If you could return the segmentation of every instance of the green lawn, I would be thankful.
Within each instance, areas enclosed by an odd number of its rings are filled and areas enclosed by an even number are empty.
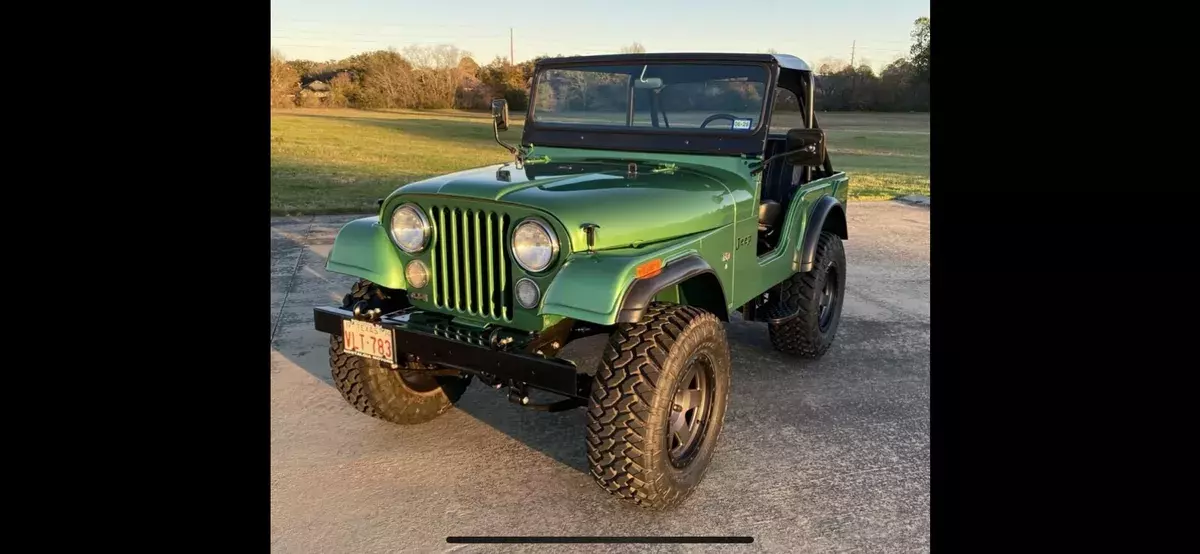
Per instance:
[[[348,110],[294,110],[273,110],[271,122],[271,212],[277,215],[374,212],[374,202],[405,183],[445,173],[504,161],[511,158],[493,139],[487,114],[454,111],[416,112],[383,112]],[[828,133],[829,149],[835,168],[850,172],[852,200],[883,200],[909,194],[929,194],[929,119],[927,114],[818,114],[818,120]],[[518,141],[522,122],[518,116],[503,137],[510,142]]]

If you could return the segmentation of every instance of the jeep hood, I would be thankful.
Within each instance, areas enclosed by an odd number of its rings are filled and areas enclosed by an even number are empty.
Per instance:
[[[731,224],[734,220],[733,197],[720,178],[725,171],[692,166],[686,168],[641,162],[636,176],[628,175],[628,164],[612,162],[530,164],[519,170],[511,164],[501,164],[449,174],[403,186],[393,194],[439,194],[523,205],[543,211],[559,221],[567,230],[572,251],[586,250],[586,236],[580,226],[586,223],[597,225],[594,248],[598,250],[619,248],[667,240]],[[498,174],[498,170],[508,171],[508,181]]]

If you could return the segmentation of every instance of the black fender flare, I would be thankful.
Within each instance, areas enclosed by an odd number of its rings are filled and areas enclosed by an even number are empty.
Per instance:
[[[623,298],[616,319],[616,323],[636,323],[640,321],[646,309],[657,294],[668,287],[679,284],[699,275],[707,273],[717,279],[717,274],[705,260],[696,254],[691,254],[675,260],[664,266],[659,274],[647,279],[636,279],[628,288]]]
[[[829,194],[820,198],[815,204],[807,225],[799,253],[799,262],[797,271],[802,273],[810,271],[812,268],[819,238],[829,217],[836,213],[833,217],[837,217],[841,219],[832,231],[844,240],[848,239],[848,232],[846,227],[845,210],[840,201]]]

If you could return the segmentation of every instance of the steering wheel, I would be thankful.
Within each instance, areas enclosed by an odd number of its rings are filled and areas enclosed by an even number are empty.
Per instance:
[[[704,128],[710,123],[716,120],[721,119],[727,119],[731,121],[731,125],[737,118],[737,117],[733,115],[724,113],[718,113],[708,117],[701,123],[700,128]]]

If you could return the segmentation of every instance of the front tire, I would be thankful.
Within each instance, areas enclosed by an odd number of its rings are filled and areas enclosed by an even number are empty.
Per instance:
[[[413,362],[403,363],[399,369],[394,369],[379,362],[345,352],[342,337],[334,335],[330,337],[330,367],[335,386],[348,403],[364,414],[397,424],[417,424],[429,421],[449,410],[465,391],[469,383],[469,377],[433,376],[415,370],[433,368]],[[406,307],[406,300],[396,300],[388,291],[366,281],[358,281],[343,301],[343,308],[350,309],[360,301],[366,302],[369,310],[380,306],[386,312]]]
[[[724,328],[717,316],[694,307],[653,303],[638,324],[620,324],[608,340],[590,395],[587,418],[587,452],[594,480],[609,493],[651,511],[671,509],[683,502],[703,479],[720,435],[730,390],[731,362]]]
[[[796,316],[784,322],[768,324],[770,339],[775,349],[788,354],[811,359],[818,359],[828,351],[834,340],[840,321],[845,289],[845,251],[839,236],[826,231],[819,236],[812,271],[794,274],[780,286],[780,294],[773,312]]]

